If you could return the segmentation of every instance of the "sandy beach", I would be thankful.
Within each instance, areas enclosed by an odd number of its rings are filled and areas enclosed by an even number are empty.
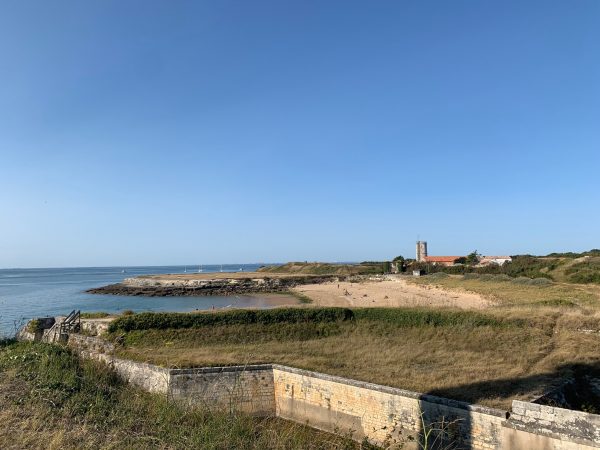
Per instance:
[[[421,306],[454,307],[469,309],[482,309],[493,305],[492,301],[474,293],[445,290],[428,286],[419,286],[398,278],[379,281],[366,281],[355,283],[348,282],[312,284],[297,286],[292,290],[308,297],[313,300],[315,306],[366,307],[394,307]]]

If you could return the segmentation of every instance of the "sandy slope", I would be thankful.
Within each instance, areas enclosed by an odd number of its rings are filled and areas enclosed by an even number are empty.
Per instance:
[[[490,306],[494,303],[478,294],[458,291],[447,291],[442,289],[426,286],[418,286],[401,279],[392,279],[381,281],[367,281],[359,283],[344,282],[302,285],[292,289],[311,298],[316,306],[342,306],[375,307],[424,306],[440,306],[481,309]]]

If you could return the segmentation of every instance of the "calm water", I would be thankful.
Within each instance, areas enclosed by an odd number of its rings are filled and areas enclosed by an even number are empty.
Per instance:
[[[246,296],[224,297],[142,297],[85,294],[84,290],[122,281],[125,278],[143,274],[184,273],[185,266],[163,266],[159,267],[68,268],[60,269],[0,269],[0,335],[12,335],[17,327],[33,317],[63,315],[67,314],[74,309],[91,312],[95,311],[118,312],[128,309],[135,311],[189,311],[197,309],[211,309],[213,305],[217,308],[251,306],[266,307],[259,298]],[[237,271],[241,268],[245,271],[257,270],[258,265],[223,265],[223,271]],[[203,272],[218,272],[221,266],[203,266]],[[188,267],[188,272],[198,271],[198,267]]]

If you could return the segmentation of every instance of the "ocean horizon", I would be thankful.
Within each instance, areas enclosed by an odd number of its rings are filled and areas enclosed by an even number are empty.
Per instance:
[[[68,267],[62,268],[22,268],[0,269],[0,336],[11,336],[29,320],[36,317],[66,315],[72,310],[80,310],[84,312],[97,312],[118,313],[124,310],[143,311],[187,311],[246,306],[269,307],[253,296],[242,296],[226,297],[222,296],[156,297],[104,295],[92,294],[84,292],[89,289],[119,282],[128,277],[153,274],[184,273],[196,273],[200,270],[204,273],[251,271],[255,271],[264,264],[255,262],[254,264],[224,264],[157,266]]]

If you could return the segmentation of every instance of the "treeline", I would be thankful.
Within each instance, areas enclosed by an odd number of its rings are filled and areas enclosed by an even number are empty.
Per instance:
[[[445,266],[438,264],[432,264],[414,261],[407,264],[407,270],[421,270],[427,273],[434,273],[441,272],[451,274],[465,274],[470,273],[500,275],[503,274],[512,277],[546,278],[552,279],[551,275],[546,272],[553,270],[561,264],[558,259],[552,261],[531,256],[516,256],[509,262],[505,262],[503,265],[491,264],[481,267],[468,264],[460,264],[452,266]]]
[[[527,255],[520,255],[512,256],[512,261],[502,265],[492,264],[480,267],[474,264],[459,264],[452,266],[447,266],[418,262],[411,260],[404,263],[404,271],[420,270],[427,274],[442,273],[458,275],[475,274],[505,275],[514,278],[526,277],[531,278],[544,278],[555,281],[564,281],[574,283],[595,283],[600,284],[600,250],[594,249],[589,251],[580,253],[555,253],[542,257]],[[586,256],[590,258],[576,262],[571,260]],[[563,272],[554,270],[566,265]]]
[[[546,255],[548,257],[561,257],[574,258],[578,258],[586,256],[600,256],[600,249],[591,249],[591,250],[584,252],[579,253],[571,252],[567,252],[561,253],[557,252]]]

